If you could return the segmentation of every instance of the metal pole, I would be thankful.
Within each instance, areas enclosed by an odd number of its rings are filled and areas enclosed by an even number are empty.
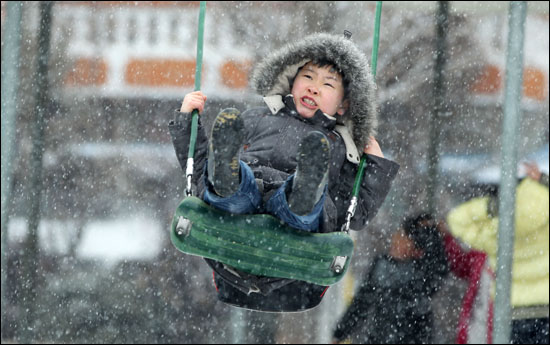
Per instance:
[[[247,323],[246,318],[247,320],[246,314],[244,309],[238,308],[232,308],[231,313],[230,319],[232,331],[232,344],[242,344],[246,342],[245,335],[245,328]]]
[[[493,343],[509,343],[511,332],[511,308],[510,297],[514,243],[515,217],[515,198],[517,179],[517,137],[521,111],[520,109],[521,101],[523,62],[524,27],[527,5],[525,1],[511,1],[509,12],[509,27],[506,69],[506,78],[503,129],[501,144],[501,178],[499,190],[499,216],[495,306],[495,324],[493,336]]]
[[[434,101],[434,107],[431,116],[431,122],[429,156],[429,164],[427,193],[428,201],[428,208],[432,214],[436,214],[438,185],[438,181],[439,155],[438,148],[440,144],[440,135],[441,121],[443,114],[444,103],[446,92],[443,73],[446,62],[446,40],[448,29],[448,9],[449,5],[448,1],[438,1],[438,11],[436,17],[436,41],[434,73],[433,93]]]
[[[14,144],[16,139],[15,134],[16,125],[17,91],[19,83],[19,75],[20,31],[22,8],[22,2],[6,2],[4,30],[2,37],[3,50],[1,68],[1,228],[1,301],[2,309],[1,314],[2,324],[4,324],[4,316],[7,309],[5,295],[7,291],[5,288],[7,276],[8,249],[7,228],[9,214],[8,212],[10,196],[11,194],[13,159],[16,148]]]

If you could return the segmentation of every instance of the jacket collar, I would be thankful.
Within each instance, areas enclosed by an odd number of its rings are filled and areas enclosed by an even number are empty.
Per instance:
[[[281,95],[276,95],[266,96],[262,98],[274,116],[280,112],[288,116],[292,116],[302,121],[323,127],[329,130],[334,130],[340,134],[346,146],[346,159],[352,163],[357,164],[360,162],[360,156],[352,137],[347,127],[343,125],[336,125],[336,118],[330,116],[318,110],[311,119],[302,118],[297,112],[294,100],[291,93],[283,98]]]

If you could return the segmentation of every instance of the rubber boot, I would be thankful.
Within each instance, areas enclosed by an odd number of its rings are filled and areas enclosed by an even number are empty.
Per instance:
[[[315,131],[308,134],[302,141],[298,150],[297,163],[297,167],[290,191],[287,196],[287,200],[291,211],[298,215],[306,215],[310,213],[322,196],[326,185],[328,181],[328,177],[330,158],[330,146],[325,134]]]
[[[222,110],[217,116],[214,122],[211,133],[208,157],[208,179],[212,186],[216,194],[222,197],[227,197],[233,194],[239,189],[240,181],[240,173],[239,152],[245,139],[244,123],[240,115],[239,110],[232,108],[228,108]]]

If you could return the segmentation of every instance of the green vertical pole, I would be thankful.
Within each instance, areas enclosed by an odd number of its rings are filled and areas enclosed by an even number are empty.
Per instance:
[[[1,67],[1,228],[1,306],[1,319],[3,325],[5,320],[5,315],[7,308],[5,296],[6,292],[7,267],[8,257],[7,253],[8,249],[7,237],[8,211],[10,203],[13,164],[12,160],[14,156],[16,138],[15,133],[16,127],[17,91],[19,83],[19,72],[20,35],[21,24],[22,2],[6,2],[4,25],[2,36],[2,41],[3,49]]]
[[[511,332],[511,287],[514,247],[515,213],[515,196],[517,180],[517,154],[518,128],[520,123],[522,87],[523,61],[524,27],[527,5],[525,1],[511,1],[509,11],[509,28],[507,48],[505,97],[503,127],[501,143],[501,178],[499,190],[499,216],[495,306],[495,323],[493,338],[493,343],[509,343]]]

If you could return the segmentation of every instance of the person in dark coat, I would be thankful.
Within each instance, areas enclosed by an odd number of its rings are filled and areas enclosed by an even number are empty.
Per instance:
[[[377,122],[377,111],[374,82],[365,57],[351,41],[341,36],[319,33],[287,45],[267,56],[256,68],[252,77],[253,88],[264,97],[265,107],[250,109],[241,114],[235,109],[222,110],[215,120],[209,142],[203,127],[199,126],[196,148],[193,181],[198,195],[213,206],[234,213],[271,213],[297,229],[315,232],[337,232],[344,223],[361,152],[368,154],[365,176],[361,184],[358,207],[351,223],[352,230],[362,230],[375,215],[388,193],[399,167],[395,162],[385,159],[375,138]],[[319,304],[326,287],[294,280],[250,276],[211,260],[206,260],[214,270],[219,299],[229,304],[257,310],[275,311],[306,310]],[[181,108],[168,126],[180,165],[185,170],[188,147],[192,108],[203,112],[207,96],[198,91],[186,95]]]
[[[396,343],[409,344],[430,343],[432,339],[433,317],[431,303],[431,298],[441,287],[449,269],[441,236],[434,219],[429,214],[422,214],[406,219],[400,230],[393,235],[389,253],[374,258],[367,275],[351,304],[335,328],[333,336],[335,342],[348,338],[353,333],[357,333],[357,324],[363,325],[358,342],[376,344]]]

